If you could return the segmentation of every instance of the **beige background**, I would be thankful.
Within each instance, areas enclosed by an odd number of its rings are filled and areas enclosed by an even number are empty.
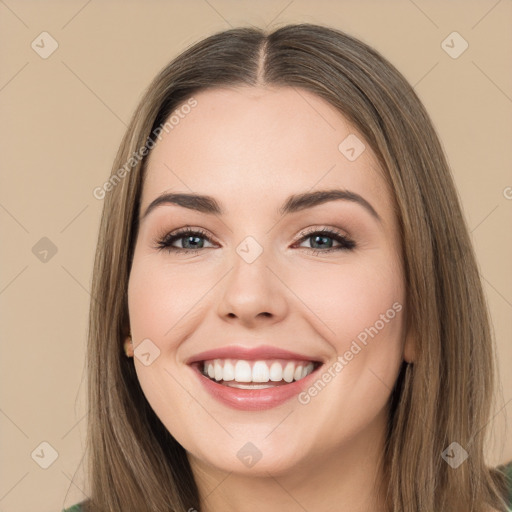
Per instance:
[[[489,448],[489,463],[495,464],[512,458],[512,441],[505,431],[506,419],[512,417],[512,268],[512,115],[512,5],[510,0],[436,2],[423,0],[383,1],[232,1],[220,0],[166,1],[28,1],[0,0],[1,79],[0,84],[2,184],[0,190],[1,249],[0,296],[2,311],[2,338],[0,414],[1,439],[0,512],[57,511],[84,498],[81,462],[85,431],[85,384],[84,363],[89,293],[94,249],[102,204],[91,192],[108,178],[112,162],[127,122],[145,86],[162,66],[188,45],[213,32],[238,25],[277,26],[290,22],[316,22],[340,28],[374,46],[406,75],[429,110],[451,163],[477,253],[497,339],[502,383],[492,423],[495,434]],[[451,32],[458,31],[470,46],[459,58],[453,60],[440,45]],[[30,45],[45,30],[59,43],[56,51],[44,60]],[[43,263],[31,250],[42,237],[50,239],[58,251]],[[51,462],[49,448],[39,444],[46,441],[59,455],[46,470],[38,464]]]

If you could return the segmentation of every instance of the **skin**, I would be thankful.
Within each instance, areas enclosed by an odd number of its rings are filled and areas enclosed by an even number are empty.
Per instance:
[[[211,89],[195,95],[197,106],[157,143],[150,155],[141,201],[141,212],[163,192],[201,193],[214,197],[226,211],[223,216],[209,215],[171,204],[160,205],[142,220],[137,238],[128,291],[130,324],[134,347],[148,337],[161,352],[149,367],[134,358],[138,378],[149,403],[172,435],[185,447],[200,491],[202,511],[249,511],[257,509],[272,511],[342,511],[383,510],[383,498],[373,485],[384,482],[379,462],[383,449],[388,400],[403,360],[414,360],[414,341],[405,331],[405,292],[398,227],[391,194],[369,145],[355,161],[349,161],[337,147],[350,133],[364,139],[335,108],[310,92],[290,88],[242,87]],[[325,368],[332,367],[357,337],[397,302],[404,306],[307,405],[295,399],[265,411],[237,411],[213,399],[200,384],[194,372],[184,361],[199,352],[237,343],[247,346],[266,344],[306,354],[325,361]],[[291,194],[335,188],[349,190],[363,196],[380,215],[380,222],[358,203],[339,199],[282,217],[277,211]],[[201,238],[204,247],[192,255],[155,249],[157,237],[186,226],[205,229],[209,239]],[[301,237],[304,228],[336,228],[356,243],[355,249],[326,252],[315,237]],[[249,235],[263,247],[263,253],[250,265],[239,256],[235,249]],[[251,469],[238,460],[237,451],[251,441],[263,456]],[[186,249],[187,237],[176,240],[173,246]],[[341,245],[334,239],[328,238],[328,248]]]

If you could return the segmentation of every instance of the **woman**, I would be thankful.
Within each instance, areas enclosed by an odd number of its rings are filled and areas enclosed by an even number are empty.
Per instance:
[[[268,34],[253,28],[232,29],[207,38],[182,53],[155,78],[138,107],[120,147],[110,179],[94,193],[105,201],[94,270],[88,350],[89,404],[88,443],[90,498],[72,510],[195,511],[305,510],[326,511],[506,511],[510,496],[509,466],[493,469],[485,465],[483,442],[490,417],[494,369],[489,320],[475,258],[448,166],[429,117],[411,87],[394,67],[369,46],[337,30],[304,24],[286,26]]]

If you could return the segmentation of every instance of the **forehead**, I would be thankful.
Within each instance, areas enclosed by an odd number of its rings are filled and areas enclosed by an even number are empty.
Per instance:
[[[169,119],[168,130],[163,132],[149,156],[141,203],[141,210],[162,192],[193,192],[215,196],[227,208],[241,206],[261,209],[266,201],[280,201],[292,193],[305,192],[315,189],[343,188],[368,197],[381,209],[390,208],[390,195],[375,156],[363,138],[338,110],[321,98],[306,90],[289,87],[240,87],[208,89],[193,96],[193,108],[177,108]]]

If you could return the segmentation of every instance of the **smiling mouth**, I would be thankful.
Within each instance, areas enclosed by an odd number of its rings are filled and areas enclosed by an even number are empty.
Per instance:
[[[194,364],[201,374],[220,385],[241,389],[263,389],[286,385],[300,380],[306,377],[323,364],[316,361],[307,361],[276,359],[256,360],[230,359],[213,359],[198,362]]]

